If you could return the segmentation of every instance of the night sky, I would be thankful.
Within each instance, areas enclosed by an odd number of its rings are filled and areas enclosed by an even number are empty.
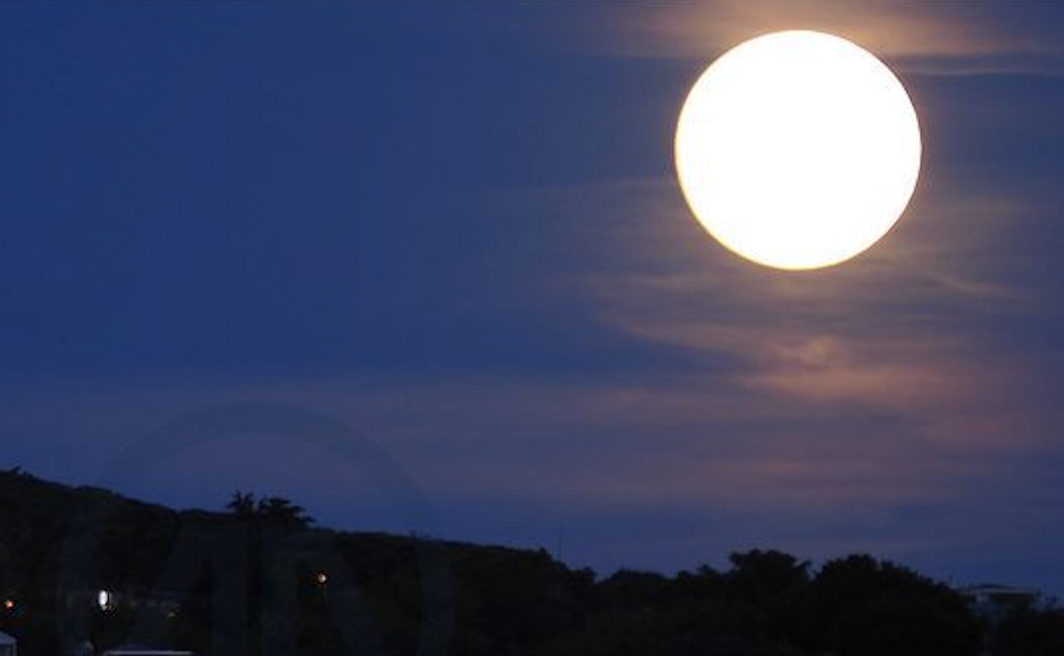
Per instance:
[[[728,2],[711,3],[233,4],[187,3],[2,3],[0,21],[0,464],[72,484],[97,484],[178,507],[222,508],[235,488],[290,495],[327,526],[425,533],[463,540],[547,548],[569,563],[608,572],[620,566],[670,571],[723,561],[731,550],[772,546],[812,559],[867,551],[960,583],[994,581],[1064,592],[1064,128],[1064,2]],[[707,236],[684,204],[671,159],[676,118],[688,89],[709,62],[747,37],[784,28],[822,29],[854,40],[883,58],[906,84],[920,115],[925,149],[921,181],[906,216],[877,246],[849,263],[815,272],[777,272],[739,259]],[[383,450],[419,491],[433,519],[398,512],[389,477],[359,459],[330,452],[312,425],[283,425],[271,433],[241,429],[248,414],[283,406],[338,419]],[[204,410],[232,419],[232,430],[205,430]]]

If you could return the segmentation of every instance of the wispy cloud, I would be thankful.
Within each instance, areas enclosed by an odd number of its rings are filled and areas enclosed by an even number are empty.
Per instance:
[[[1016,277],[1009,251],[998,246],[1021,232],[1037,211],[992,187],[957,189],[941,174],[935,187],[923,187],[900,225],[872,250],[846,265],[825,271],[785,274],[750,265],[719,247],[694,222],[672,180],[624,181],[540,192],[531,200],[544,215],[586,216],[591,206],[601,221],[573,222],[566,240],[598,247],[597,268],[569,274],[566,285],[585,290],[606,325],[639,338],[685,351],[695,370],[652,373],[627,390],[613,386],[596,390],[597,401],[615,420],[633,457],[616,456],[601,470],[575,460],[581,475],[563,476],[564,466],[553,471],[576,498],[602,503],[681,505],[691,500],[751,512],[826,512],[855,507],[888,508],[909,503],[949,504],[979,493],[1015,459],[1051,451],[1060,419],[1037,392],[1051,379],[1039,348],[1001,342],[1000,323],[1020,321],[1037,307],[1041,290]],[[648,453],[637,447],[650,433],[659,449]]]
[[[1030,72],[1060,74],[1063,50],[1054,31],[1041,28],[1036,21],[1027,22],[1031,7],[1017,8],[998,3],[927,2],[903,0],[854,2],[843,0],[715,0],[710,2],[638,4],[602,9],[601,20],[607,29],[592,44],[616,54],[641,57],[709,58],[757,34],[785,29],[809,29],[831,32],[850,39],[913,72],[961,74],[980,72]]]

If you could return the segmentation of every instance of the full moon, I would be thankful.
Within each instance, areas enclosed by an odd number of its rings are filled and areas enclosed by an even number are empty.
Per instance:
[[[790,270],[814,269],[842,263],[871,247],[892,228],[907,207],[919,177],[922,149],[919,123],[913,103],[899,80],[884,63],[856,44],[833,35],[809,31],[787,31],[764,35],[740,44],[717,59],[694,84],[681,110],[675,138],[675,162],[682,191],[696,218],[708,232],[730,250],[761,265]]]

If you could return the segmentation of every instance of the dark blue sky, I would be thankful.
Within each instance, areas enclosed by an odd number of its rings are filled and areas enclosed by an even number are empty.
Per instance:
[[[213,435],[136,465],[123,459],[128,445],[166,439],[165,426],[204,409],[238,402],[281,403],[332,415],[370,436],[409,474],[435,512],[434,532],[453,538],[560,549],[567,561],[607,571],[621,565],[669,570],[721,561],[733,549],[773,545],[812,558],[869,550],[959,581],[994,579],[1064,591],[1064,392],[1064,223],[1064,6],[1053,3],[723,2],[653,5],[578,3],[275,5],[2,4],[0,14],[0,462],[69,482],[103,484],[176,505],[219,507],[236,487],[289,494],[330,525],[406,530],[369,472],[325,452],[313,435]],[[869,253],[840,267],[813,273],[774,272],[737,260],[702,233],[685,208],[672,168],[672,132],[685,91],[710,60],[746,37],[781,28],[825,29],[857,40],[892,64],[916,102],[925,138],[924,172],[915,199],[898,227]]]

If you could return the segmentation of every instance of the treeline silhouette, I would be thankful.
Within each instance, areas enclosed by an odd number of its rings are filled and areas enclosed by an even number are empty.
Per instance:
[[[304,509],[283,498],[235,492],[225,512],[177,511],[128,499],[97,488],[69,488],[18,472],[0,473],[0,597],[13,603],[0,609],[0,629],[19,638],[21,656],[86,654],[85,636],[97,651],[131,642],[191,650],[201,655],[280,654],[451,654],[455,656],[911,656],[1059,656],[1064,654],[1064,613],[1054,608],[1018,608],[996,625],[978,618],[951,587],[897,565],[865,555],[845,556],[817,567],[774,549],[732,554],[728,568],[720,571],[707,566],[672,576],[624,569],[602,579],[588,569],[569,569],[544,551],[519,550],[369,533],[346,533],[315,527]],[[113,592],[105,605],[94,591]]]
[[[274,496],[257,499],[253,493],[238,491],[234,492],[226,508],[238,520],[285,524],[303,527],[313,524],[315,520],[306,514],[306,510],[286,499]]]

